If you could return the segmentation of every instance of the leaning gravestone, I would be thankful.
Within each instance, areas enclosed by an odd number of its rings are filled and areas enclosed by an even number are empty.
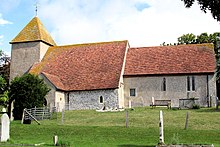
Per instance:
[[[0,140],[2,142],[7,142],[5,141],[9,140],[9,131],[10,121],[8,116],[6,113],[2,115],[1,120],[1,125]]]

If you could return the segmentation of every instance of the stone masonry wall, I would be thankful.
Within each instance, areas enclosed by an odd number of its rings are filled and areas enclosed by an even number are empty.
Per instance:
[[[80,91],[70,92],[69,94],[69,102],[67,102],[65,103],[69,103],[69,110],[86,109],[101,109],[103,106],[105,104],[107,108],[114,108],[119,106],[118,93],[118,89],[114,89],[110,90],[100,90],[84,91]],[[100,103],[100,96],[102,96],[104,101],[102,102],[104,103]],[[67,97],[68,95],[66,92],[66,100],[68,99]]]
[[[154,99],[171,99],[171,106],[174,107],[179,107],[179,99],[186,98],[191,98],[195,97],[200,99],[198,101],[201,106],[207,106],[207,95],[211,96],[213,97],[212,102],[213,106],[215,104],[216,90],[216,84],[213,75],[209,75],[208,77],[208,85],[207,83],[207,75],[194,75],[195,79],[195,91],[187,91],[187,76],[159,76],[137,77],[124,78],[125,90],[125,107],[128,107],[129,100],[131,100],[132,104],[132,106],[148,106],[152,103],[152,99],[150,98],[154,97]],[[162,91],[162,83],[164,77],[166,80],[166,91]],[[130,96],[130,88],[134,88],[136,91],[136,96]],[[209,88],[206,86],[209,85]]]
[[[42,42],[26,42],[24,43],[16,43],[12,44],[11,58],[10,75],[10,80],[14,79],[17,76],[21,76],[28,71],[33,64],[37,62],[40,62],[49,46]]]

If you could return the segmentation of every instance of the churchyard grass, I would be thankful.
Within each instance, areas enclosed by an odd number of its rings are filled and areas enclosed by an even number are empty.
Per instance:
[[[155,146],[159,141],[159,111],[163,109],[164,119],[164,123],[165,143],[168,144],[174,143],[175,144],[213,144],[217,147],[220,147],[220,111],[217,111],[213,108],[204,108],[196,110],[169,110],[166,108],[157,108],[153,109],[149,107],[145,107],[141,108],[135,108],[135,110],[128,110],[128,128],[125,127],[125,112],[107,112],[103,113],[92,110],[65,111],[64,123],[62,124],[61,112],[57,114],[57,119],[47,120],[40,121],[41,125],[39,125],[33,121],[31,125],[20,124],[20,121],[15,121],[11,122],[10,139],[9,143],[14,144],[34,144],[45,143],[41,146],[53,146],[53,136],[58,135],[59,142],[63,142],[65,144],[78,147],[85,146],[97,146],[108,147],[117,146],[121,147],[132,146]],[[188,129],[184,130],[187,111],[189,115]]]

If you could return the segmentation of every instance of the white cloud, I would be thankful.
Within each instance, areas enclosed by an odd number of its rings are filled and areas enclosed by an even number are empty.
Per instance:
[[[2,14],[0,12],[0,25],[10,24],[12,23],[2,18]]]
[[[198,35],[203,32],[213,33],[219,31],[219,23],[212,18],[211,14],[206,14],[201,11],[198,5],[194,5],[191,9],[186,9],[182,1],[168,0],[114,0],[93,0],[92,2],[87,0],[78,0],[74,1],[70,0],[40,0],[39,17],[47,27],[58,44],[70,44],[88,42],[94,42],[118,40],[129,40],[130,46],[150,46],[159,45],[164,42],[171,43],[176,42],[178,37],[182,35],[182,34],[191,33]],[[146,8],[137,9],[137,4],[145,4],[145,6],[151,6]]]

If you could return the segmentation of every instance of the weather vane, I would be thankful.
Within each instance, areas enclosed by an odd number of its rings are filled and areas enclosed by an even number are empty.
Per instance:
[[[36,0],[35,8],[36,16],[38,15],[38,7],[39,5],[38,0]]]

